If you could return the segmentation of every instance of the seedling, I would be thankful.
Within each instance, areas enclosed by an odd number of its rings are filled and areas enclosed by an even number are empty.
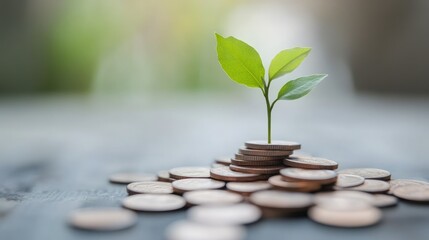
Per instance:
[[[317,74],[301,77],[287,82],[279,91],[275,100],[270,103],[269,94],[270,87],[273,80],[293,71],[297,68],[310,52],[312,48],[305,48],[297,47],[283,50],[275,56],[271,62],[268,73],[268,82],[265,77],[265,71],[260,57],[257,51],[246,43],[231,36],[226,38],[216,33],[218,59],[223,69],[230,78],[237,83],[242,84],[248,87],[261,89],[263,95],[265,99],[267,111],[268,129],[268,138],[267,142],[271,144],[271,115],[274,105],[280,100],[295,100],[306,95],[328,75],[324,74]]]

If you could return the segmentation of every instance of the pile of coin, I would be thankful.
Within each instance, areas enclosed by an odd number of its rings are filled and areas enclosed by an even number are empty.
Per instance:
[[[76,227],[93,230],[117,230],[135,225],[136,219],[134,212],[163,212],[189,208],[186,220],[182,220],[170,225],[166,231],[166,239],[171,240],[182,240],[205,239],[213,234],[218,239],[244,239],[246,231],[244,225],[255,222],[262,218],[281,217],[300,215],[307,215],[312,220],[318,223],[338,227],[363,227],[376,224],[382,219],[382,208],[395,206],[398,202],[398,198],[409,201],[429,203],[429,182],[410,179],[391,179],[391,174],[385,170],[373,168],[358,168],[338,170],[338,163],[328,159],[293,153],[294,150],[300,149],[300,144],[294,142],[274,141],[269,144],[263,141],[247,141],[232,158],[217,158],[210,168],[199,166],[179,167],[153,174],[143,173],[121,173],[112,175],[109,179],[112,183],[125,184],[129,196],[122,200],[122,209],[80,209],[73,213],[69,222]]]

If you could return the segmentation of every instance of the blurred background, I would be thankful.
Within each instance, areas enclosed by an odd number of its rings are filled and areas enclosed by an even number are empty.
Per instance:
[[[217,62],[215,32],[227,36],[232,35],[250,44],[258,50],[267,69],[272,58],[283,49],[298,46],[313,47],[311,54],[295,72],[273,83],[273,95],[286,80],[314,73],[326,73],[330,76],[307,97],[296,101],[278,103],[273,114],[273,134],[275,138],[301,141],[305,151],[332,158],[349,166],[369,164],[387,166],[397,162],[403,168],[412,168],[426,176],[429,171],[425,158],[429,155],[426,137],[429,132],[429,69],[428,65],[429,43],[429,0],[364,0],[358,1],[326,0],[322,1],[256,0],[179,1],[157,0],[134,1],[130,0],[2,0],[0,4],[0,159],[4,166],[22,161],[26,163],[80,159],[111,161],[106,167],[111,171],[125,167],[158,168],[183,162],[205,164],[218,155],[231,155],[244,140],[266,137],[266,116],[261,91],[246,88],[229,80]],[[413,158],[413,164],[405,164],[403,158]],[[154,161],[161,165],[152,167]],[[167,147],[172,151],[160,150]]]

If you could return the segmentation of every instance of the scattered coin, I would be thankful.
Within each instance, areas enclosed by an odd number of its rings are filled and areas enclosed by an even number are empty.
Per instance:
[[[186,201],[181,197],[176,195],[170,194],[138,194],[126,197],[122,202],[122,205],[126,208],[133,210],[139,211],[158,212],[171,211],[183,208],[186,204]]]
[[[345,190],[343,191],[322,192],[321,192],[314,195],[314,201],[315,203],[320,205],[324,202],[328,202],[328,203],[332,202],[333,197],[334,198],[342,198],[354,200],[368,204],[373,205],[375,205],[375,200],[373,195],[365,192],[355,191],[349,191]]]
[[[275,190],[264,190],[266,191],[261,191],[254,193],[250,196],[250,202],[260,207],[275,209],[288,210],[303,210],[313,205],[313,199],[311,195],[306,193],[297,193],[287,192]]]
[[[288,151],[272,150],[260,150],[250,149],[243,147],[239,148],[239,154],[258,156],[281,156],[285,157],[291,155],[292,153],[292,151]]]
[[[284,168],[284,166],[283,165],[279,166],[254,166],[248,167],[244,166],[230,165],[229,168],[234,171],[246,173],[263,174],[278,174],[280,170]]]
[[[175,180],[172,184],[175,193],[183,193],[189,191],[202,190],[217,189],[221,188],[225,186],[224,182],[207,178],[192,178],[188,179]]]
[[[429,202],[429,186],[423,185],[407,185],[409,186],[404,186],[396,187],[393,193],[395,196],[406,200],[418,202]]]
[[[334,161],[327,159],[323,158],[311,157],[290,157],[288,158],[283,160],[283,163],[287,166],[298,168],[311,169],[322,169],[333,170],[338,168],[338,164]]]
[[[357,175],[347,174],[338,174],[336,183],[335,184],[336,187],[339,187],[344,188],[357,186],[363,184],[365,179],[362,177]]]
[[[264,181],[257,181],[253,182],[230,182],[226,184],[226,188],[230,191],[234,192],[239,193],[245,196],[249,196],[251,193],[263,190],[267,190],[271,188],[271,186],[268,182]]]
[[[398,201],[398,200],[396,197],[388,195],[382,194],[374,194],[373,196],[374,198],[373,205],[377,207],[383,208],[384,207],[389,207],[397,205]]]
[[[429,186],[429,183],[424,181],[412,179],[392,179],[394,180],[390,180],[390,188],[388,194],[393,194],[394,189],[401,186],[408,186],[413,185],[413,186],[417,185],[421,186],[424,185]]]
[[[382,214],[380,210],[374,207],[369,206],[363,209],[352,205],[349,206],[349,209],[345,210],[344,209],[336,210],[333,204],[332,207],[328,208],[324,206],[315,206],[309,210],[308,215],[313,221],[326,225],[337,227],[363,227],[373,225],[377,223],[381,220]]]
[[[277,176],[273,176],[268,179],[268,182],[277,189],[289,191],[300,192],[313,192],[318,190],[322,187],[321,186],[320,184],[307,182],[293,181],[294,182],[286,181],[282,180],[282,176],[280,175],[275,175]]]
[[[170,177],[176,179],[195,178],[209,178],[210,176],[210,169],[205,167],[177,167],[179,168],[174,168],[169,171],[169,173]]]
[[[241,166],[271,166],[275,165],[279,166],[280,165],[284,167],[282,161],[283,160],[272,160],[254,161],[249,161],[237,159],[231,159],[231,163],[232,165]]]
[[[74,227],[87,230],[100,231],[112,231],[125,229],[135,225],[137,221],[137,217],[135,213],[131,211],[119,208],[85,208],[83,209],[76,210],[69,216],[69,223]]]
[[[198,205],[219,204],[233,204],[238,203],[243,201],[243,197],[240,195],[236,193],[230,192],[223,190],[198,190],[200,191],[196,191],[186,192],[183,196],[187,202],[191,205]]]
[[[389,183],[380,180],[366,179],[362,185],[360,185],[353,187],[341,188],[335,187],[336,190],[347,190],[360,191],[372,193],[384,193],[388,191],[390,187]]]
[[[228,167],[220,167],[218,168],[212,168],[210,171],[210,177],[214,179],[225,181],[243,182],[250,181],[254,181],[261,180],[265,178],[265,176],[258,174],[243,173],[230,170],[230,168]]]
[[[255,222],[260,219],[261,215],[260,209],[253,205],[245,203],[239,203],[241,204],[225,205],[204,205],[193,207],[188,211],[188,218],[194,221],[207,224],[220,225],[232,225],[247,224]]]
[[[252,141],[249,141],[245,142],[245,146],[250,149],[265,150],[284,150],[288,151],[293,150],[297,150],[301,148],[300,144],[296,142],[286,141],[282,141],[274,140],[269,143],[265,140],[256,140]]]
[[[157,180],[157,176],[153,174],[145,173],[144,173],[122,172],[120,173],[116,173],[109,176],[109,181],[113,183],[122,184],[128,184],[134,182],[152,181],[156,181]]]
[[[166,233],[166,239],[169,240],[244,240],[246,233],[244,228],[240,226],[230,225],[210,225],[189,221],[184,220],[180,220],[168,226]]]
[[[127,185],[127,191],[130,195],[133,194],[141,194],[145,193],[160,194],[166,194],[173,193],[172,183],[152,181],[154,182],[134,182]]]
[[[366,179],[385,180],[389,180],[391,177],[391,173],[385,170],[374,168],[352,168],[350,169],[344,169],[339,171],[338,173],[348,174],[357,175],[365,178]]]
[[[337,195],[331,195],[328,199],[328,197],[323,198],[315,199],[315,202],[317,206],[322,207],[326,209],[338,211],[356,211],[363,210],[368,208],[373,207],[371,203],[367,201],[363,201],[357,198],[348,198],[343,196]]]
[[[313,182],[321,184],[328,184],[336,182],[337,174],[335,171],[329,170],[312,170],[296,168],[285,168],[280,171],[280,175],[281,174],[283,179],[287,181],[306,181]]]
[[[280,161],[284,159],[286,157],[282,156],[257,156],[249,155],[239,154],[235,154],[235,159],[237,160],[254,161],[259,161],[274,160],[278,160]]]
[[[216,158],[215,161],[216,163],[221,164],[227,166],[229,166],[231,163],[231,157],[218,157],[220,158]]]
[[[163,171],[159,171],[157,174],[158,179],[156,180],[163,182],[170,182],[170,183],[174,181],[175,180],[177,179],[170,178],[169,173],[169,172],[165,170]]]

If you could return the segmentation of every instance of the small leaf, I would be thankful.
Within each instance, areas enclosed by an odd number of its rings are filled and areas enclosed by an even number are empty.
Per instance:
[[[218,59],[223,69],[232,80],[238,83],[243,84],[249,87],[255,87],[264,88],[264,77],[265,71],[260,57],[256,50],[247,44],[233,37],[229,37],[225,38],[218,34],[215,34],[217,39],[217,49]]]
[[[311,50],[311,48],[303,48],[295,47],[297,48],[287,49],[282,51],[274,57],[270,65],[269,70],[269,79],[270,81],[283,75],[291,72],[297,68],[309,53]]]
[[[292,80],[286,83],[280,90],[278,94],[278,100],[294,100],[302,97],[309,93],[313,88],[321,82],[324,78],[328,76],[327,74],[315,74],[317,75],[312,75],[298,78],[294,80]]]

